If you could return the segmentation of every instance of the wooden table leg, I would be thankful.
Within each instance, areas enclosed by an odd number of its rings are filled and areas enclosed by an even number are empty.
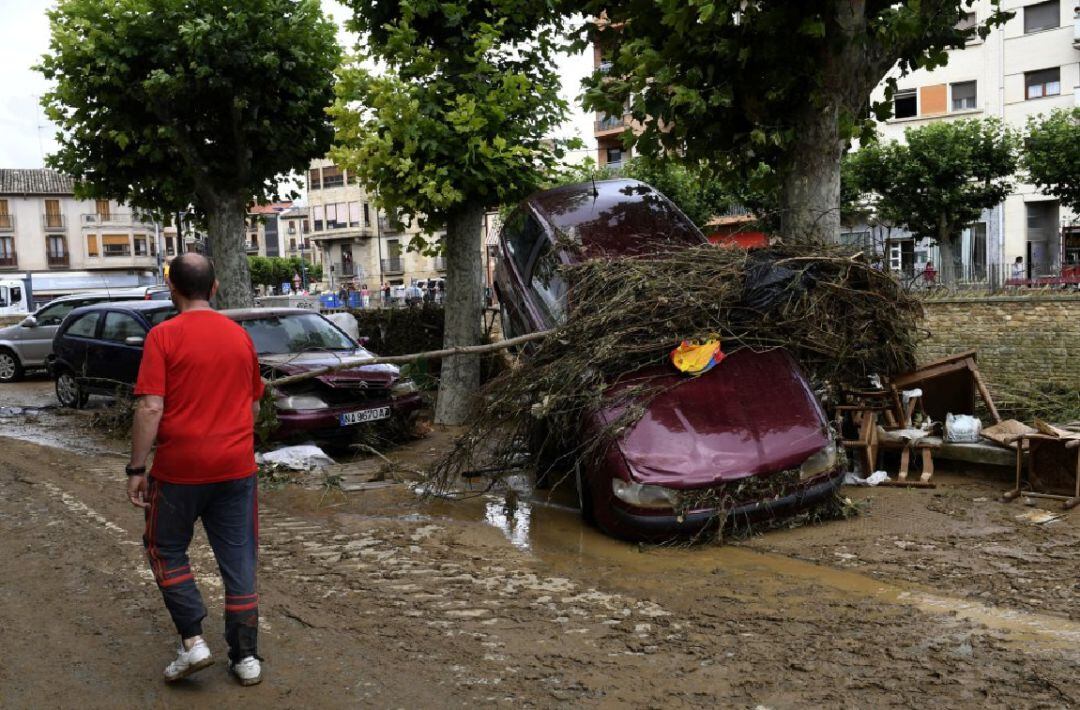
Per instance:
[[[922,457],[922,473],[920,477],[921,481],[926,482],[930,480],[934,471],[934,467],[931,449],[926,447],[921,447]]]
[[[1015,471],[1015,485],[1014,489],[1003,494],[1003,500],[1007,502],[1013,500],[1021,495],[1022,466],[1023,460],[1023,446],[1024,438],[1022,434],[1015,441],[1016,450]]]
[[[900,463],[898,480],[903,481],[907,480],[910,458],[911,445],[908,444],[902,449]]]

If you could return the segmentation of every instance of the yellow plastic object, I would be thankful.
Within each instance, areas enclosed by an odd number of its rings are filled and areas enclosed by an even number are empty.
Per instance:
[[[672,363],[680,371],[694,376],[698,376],[708,371],[721,362],[725,356],[721,349],[720,340],[710,339],[703,342],[691,341],[684,341],[672,351],[671,356]]]

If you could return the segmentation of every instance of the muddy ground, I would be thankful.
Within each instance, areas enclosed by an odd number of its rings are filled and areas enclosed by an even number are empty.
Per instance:
[[[159,681],[176,640],[140,550],[141,514],[124,501],[124,445],[85,432],[85,413],[63,415],[51,409],[11,414],[0,408],[0,624],[6,643],[0,658],[0,707],[166,707],[217,702],[243,707],[463,706],[808,707],[1069,707],[1080,702],[1075,676],[1080,649],[1077,571],[1080,512],[1041,526],[1016,519],[1029,508],[996,501],[1006,482],[972,470],[939,473],[937,490],[844,489],[865,507],[861,517],[697,547],[640,547],[612,541],[581,525],[567,495],[541,496],[510,509],[496,496],[421,504],[405,484],[367,485],[378,465],[368,461],[346,463],[332,472],[352,492],[312,485],[265,485],[260,496],[263,685],[245,689],[232,685],[222,663],[175,687]],[[222,591],[202,535],[192,551],[211,612],[206,632],[219,659],[225,658],[220,617]],[[41,380],[0,387],[0,407],[51,405],[51,383]],[[447,434],[436,432],[397,455],[410,467],[426,461],[446,442]]]

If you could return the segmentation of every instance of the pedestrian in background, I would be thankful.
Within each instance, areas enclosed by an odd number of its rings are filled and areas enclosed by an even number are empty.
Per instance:
[[[144,545],[153,574],[181,641],[177,656],[163,671],[166,682],[175,682],[214,663],[201,627],[207,612],[190,567],[188,552],[196,520],[201,519],[224,582],[225,637],[229,648],[229,670],[243,686],[261,682],[261,662],[257,654],[258,598],[256,586],[257,540],[257,481],[254,454],[254,424],[264,387],[254,345],[244,329],[208,305],[218,287],[212,263],[201,254],[187,253],[173,259],[169,281],[171,296],[180,314],[152,328],[147,335],[134,393],[138,397],[133,426],[132,454],[127,469],[129,502],[145,511]],[[148,477],[147,460],[155,441],[158,448]]]

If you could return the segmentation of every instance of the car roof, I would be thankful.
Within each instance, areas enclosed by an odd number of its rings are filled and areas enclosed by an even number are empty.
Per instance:
[[[160,310],[174,309],[175,307],[170,301],[138,300],[133,300],[129,301],[106,301],[73,309],[69,315],[71,316],[98,310],[125,310],[137,312],[150,312]]]
[[[620,178],[567,185],[535,193],[524,200],[547,223],[550,230],[557,235],[570,236],[581,243],[587,255],[629,255],[655,250],[656,242],[669,241],[685,244],[703,244],[707,241],[700,231],[679,208],[658,190],[640,181]]]
[[[219,311],[221,314],[226,316],[235,321],[239,321],[267,317],[289,315],[319,315],[317,312],[310,309],[281,307],[279,308],[252,308],[230,309]]]

